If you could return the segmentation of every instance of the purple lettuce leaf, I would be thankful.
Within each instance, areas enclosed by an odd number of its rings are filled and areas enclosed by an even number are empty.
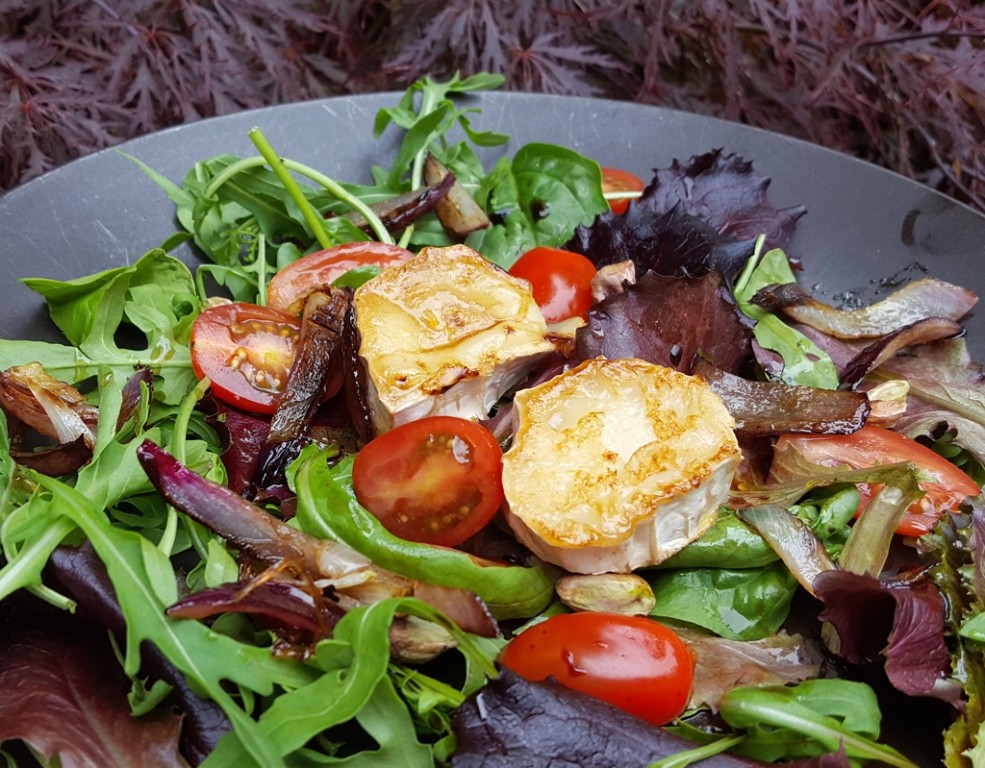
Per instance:
[[[5,694],[0,699],[0,741],[23,740],[47,760],[67,768],[86,768],[93,765],[116,768],[138,765],[153,768],[181,768],[189,765],[179,752],[180,716],[163,707],[139,718],[133,717],[126,698],[130,685],[117,660],[103,630],[61,617],[7,607],[0,622],[0,686]]]
[[[669,169],[657,169],[653,178],[642,195],[653,210],[666,211],[680,204],[687,213],[706,220],[719,232],[731,236],[740,241],[755,239],[761,234],[766,235],[766,247],[787,249],[797,220],[807,211],[803,206],[778,209],[769,202],[767,194],[770,178],[754,173],[752,163],[735,154],[723,155],[721,148],[691,158],[685,163],[675,160]]]
[[[599,699],[572,691],[551,680],[533,683],[503,668],[500,675],[471,697],[455,713],[452,723],[457,739],[457,748],[451,760],[451,768],[511,768],[522,765],[555,768],[643,768],[654,761],[696,747],[693,743],[647,723]],[[746,768],[763,765],[755,761],[730,755],[721,755],[701,761],[706,768]]]
[[[769,202],[767,192],[770,180],[753,172],[751,163],[736,155],[723,155],[720,149],[683,162],[675,161],[669,169],[658,170],[640,198],[630,204],[625,214],[602,213],[590,227],[579,227],[564,248],[584,254],[599,267],[631,259],[637,264],[637,278],[650,269],[664,276],[700,276],[709,271],[717,271],[730,283],[744,265],[757,238],[765,234],[767,248],[787,248],[797,219],[806,211],[803,207],[778,209]]]
[[[718,272],[730,281],[736,276],[752,252],[753,240],[738,242],[728,235],[722,235],[710,224],[678,207],[663,212],[651,210],[648,200],[642,199],[621,215],[606,213],[598,216],[590,227],[579,226],[563,248],[585,255],[599,268],[628,260],[635,262],[637,279],[650,270],[660,275],[673,277],[700,276],[712,271]]]
[[[124,617],[103,564],[89,542],[78,547],[62,546],[53,553],[45,570],[44,581],[77,602],[76,624],[98,626],[104,637],[107,629],[122,643],[126,632]],[[190,764],[197,765],[203,761],[230,727],[225,715],[213,701],[198,696],[189,686],[185,678],[154,645],[145,642],[141,647],[142,668],[153,679],[163,680],[173,687],[168,701],[182,712],[180,740],[181,751]]]
[[[749,330],[717,273],[707,273],[703,277],[677,278],[648,273],[624,291],[608,297],[590,310],[587,325],[578,329],[576,336],[576,358],[582,360],[602,355],[609,358],[634,357],[689,373],[696,355],[700,353],[720,369],[737,373],[744,367],[751,354]]]
[[[840,642],[839,654],[852,664],[866,664],[884,656],[886,676],[896,689],[912,696],[929,696],[952,702],[957,700],[961,690],[949,680],[949,654],[945,641],[945,605],[941,592],[929,578],[918,578],[896,583],[883,582],[873,577],[839,570],[819,574],[812,585],[825,606],[819,617],[833,626]]]

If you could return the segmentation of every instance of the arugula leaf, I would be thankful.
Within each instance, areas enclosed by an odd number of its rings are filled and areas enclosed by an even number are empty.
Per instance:
[[[472,129],[468,114],[478,112],[477,108],[460,109],[449,97],[457,94],[496,89],[506,81],[502,76],[488,73],[481,73],[462,79],[457,72],[450,80],[442,82],[426,76],[410,86],[395,107],[380,109],[374,122],[374,136],[379,137],[392,122],[406,132],[388,175],[388,186],[398,187],[405,176],[410,172],[410,188],[421,187],[424,155],[428,148],[442,156],[439,140],[443,143],[445,134],[456,124],[460,126],[470,141],[478,146],[491,147],[505,143],[509,137],[490,131],[477,131]],[[416,105],[420,93],[420,105]]]
[[[160,250],[151,250],[133,265],[110,269],[90,276],[67,281],[28,277],[24,282],[47,300],[51,317],[73,346],[26,341],[0,340],[0,369],[37,360],[53,377],[75,384],[96,375],[103,366],[123,381],[138,367],[150,368],[156,376],[155,391],[164,403],[177,403],[196,382],[188,347],[190,328],[201,307],[190,271],[182,262]],[[132,346],[121,346],[120,338],[128,336]]]
[[[215,701],[229,718],[236,733],[251,754],[264,766],[284,766],[272,744],[223,686],[227,681],[264,695],[271,695],[276,687],[295,689],[311,680],[311,672],[298,663],[274,656],[269,649],[245,645],[215,632],[199,622],[168,619],[164,610],[177,599],[176,576],[170,562],[162,552],[138,534],[113,527],[103,512],[83,494],[62,482],[34,472],[25,472],[46,494],[46,499],[57,512],[67,517],[84,532],[105,565],[126,619],[128,628],[124,667],[129,676],[136,676],[140,663],[139,645],[146,640],[154,643],[175,667],[182,671],[194,686]]]
[[[784,322],[777,316],[752,303],[751,299],[759,289],[771,284],[784,284],[797,282],[783,251],[779,249],[772,249],[760,257],[763,241],[761,237],[754,254],[736,281],[734,288],[734,295],[741,311],[756,322],[753,332],[757,342],[765,349],[777,352],[783,358],[783,371],[780,378],[786,383],[830,389],[836,389],[839,384],[837,371],[828,354],[818,347],[804,335]]]
[[[520,148],[512,160],[503,157],[483,181],[476,195],[476,201],[502,221],[470,235],[466,243],[501,267],[509,268],[523,252],[539,245],[558,247],[567,242],[578,225],[590,225],[596,216],[609,209],[602,190],[600,168],[596,162],[570,149],[549,144],[533,143]]]
[[[279,696],[259,718],[259,726],[282,756],[301,748],[314,737],[328,729],[355,720],[379,743],[379,750],[359,752],[358,761],[367,760],[367,765],[400,765],[429,768],[433,765],[430,748],[419,741],[405,704],[395,702],[396,692],[387,674],[390,654],[389,628],[397,612],[439,623],[456,638],[459,650],[474,663],[479,663],[489,677],[496,674],[487,650],[429,606],[413,598],[389,598],[367,606],[362,606],[348,612],[335,627],[332,638],[318,644],[310,663],[324,673],[308,684]],[[247,755],[237,733],[224,738],[205,763],[204,768],[241,767]]]
[[[255,302],[259,293],[253,274],[268,273],[300,257],[312,247],[316,239],[295,198],[275,172],[265,166],[263,157],[242,159],[228,154],[219,154],[192,167],[180,187],[136,158],[128,156],[175,202],[178,222],[202,252],[221,269],[209,268],[219,285],[225,286],[236,300]],[[344,218],[330,217],[318,222],[331,244],[364,240],[367,235]],[[298,183],[294,192],[321,214],[334,207],[340,211],[348,210],[332,192]],[[263,243],[271,244],[270,253],[276,257],[275,262],[265,258]],[[382,190],[379,197],[388,197],[395,192]],[[299,164],[291,163],[292,169],[297,170]],[[338,185],[345,191],[348,185]]]

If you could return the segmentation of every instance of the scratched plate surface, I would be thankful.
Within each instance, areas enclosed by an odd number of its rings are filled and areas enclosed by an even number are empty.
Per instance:
[[[868,301],[885,293],[886,285],[927,273],[985,293],[985,217],[929,189],[880,168],[807,143],[728,122],[632,103],[523,94],[486,94],[470,100],[484,110],[475,125],[509,134],[513,139],[504,151],[511,152],[526,142],[543,141],[568,145],[608,165],[623,167],[649,179],[649,170],[719,147],[753,161],[756,171],[771,178],[770,197],[779,206],[805,204],[809,212],[800,220],[790,253],[803,261],[802,282],[833,304],[848,296]],[[173,207],[162,191],[125,157],[111,149],[83,158],[13,190],[0,199],[0,335],[4,337],[59,341],[38,297],[17,282],[20,277],[39,276],[67,279],[132,262],[176,231]],[[371,127],[378,108],[395,105],[398,94],[378,94],[285,105],[232,115],[167,130],[126,143],[122,149],[179,183],[194,162],[222,152],[243,156],[256,154],[246,132],[259,125],[278,151],[336,178],[366,182],[371,164],[388,165],[398,141],[394,132],[375,140]],[[923,765],[939,761],[941,712],[933,710],[921,733],[897,729],[893,739]],[[985,359],[985,310],[969,321],[969,343],[977,360]],[[886,713],[892,729],[894,707],[913,713],[913,702],[895,701]],[[199,258],[187,247],[177,253],[191,265]]]

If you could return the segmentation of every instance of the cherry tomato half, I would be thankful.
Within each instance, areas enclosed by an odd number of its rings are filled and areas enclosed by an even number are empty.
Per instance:
[[[381,269],[413,257],[411,252],[398,246],[372,241],[360,241],[344,244],[304,256],[280,269],[273,277],[268,285],[267,306],[297,316],[303,311],[304,302],[310,294],[328,286],[348,271],[357,267],[374,266]]]
[[[225,402],[255,413],[274,413],[278,396],[286,384],[300,335],[300,322],[291,316],[273,309],[246,303],[232,303],[212,307],[202,312],[193,324],[190,342],[193,368],[198,377],[209,377],[214,394]]]
[[[846,465],[857,469],[898,462],[910,461],[929,473],[935,479],[919,484],[925,495],[912,504],[896,532],[906,536],[920,536],[930,531],[944,512],[955,509],[968,497],[980,495],[981,489],[966,473],[924,445],[884,428],[868,425],[849,435],[782,435],[775,446],[778,452],[792,446],[813,463],[828,466]],[[859,488],[862,498],[860,506],[861,511],[878,489],[862,483]]]
[[[510,641],[499,657],[500,663],[529,680],[538,681],[553,677],[564,686],[602,699],[655,725],[664,725],[679,716],[686,707],[693,686],[694,660],[688,647],[675,632],[647,617],[590,612],[555,615],[528,628]]]
[[[487,429],[469,420],[451,416],[432,416],[398,426],[372,440],[355,456],[352,472],[354,491],[359,502],[378,518],[388,531],[406,540],[445,546],[455,546],[481,530],[495,515],[502,503],[502,452],[495,438]]]
[[[604,193],[642,192],[645,187],[644,181],[634,174],[618,168],[602,167],[602,184]],[[629,198],[609,200],[610,211],[619,215],[625,213],[629,204]]]
[[[587,313],[593,304],[591,284],[596,272],[594,264],[583,255],[548,246],[538,246],[524,253],[509,270],[510,274],[528,281],[531,285],[532,293],[547,322],[551,323],[577,316],[587,319]]]

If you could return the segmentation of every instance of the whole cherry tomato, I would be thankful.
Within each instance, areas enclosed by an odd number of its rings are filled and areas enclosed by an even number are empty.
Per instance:
[[[502,452],[493,434],[475,422],[452,416],[432,416],[398,426],[370,441],[355,457],[352,472],[354,491],[359,502],[378,518],[388,531],[407,540],[445,546],[455,546],[484,528],[500,508],[503,499],[502,480]]]
[[[381,269],[411,258],[413,253],[398,246],[372,241],[360,241],[344,244],[304,256],[280,269],[269,282],[267,294],[267,306],[294,315],[300,314],[309,295],[330,285],[341,276],[352,269],[360,267],[376,267]]]
[[[524,253],[509,270],[510,275],[529,281],[533,296],[548,323],[556,322],[577,316],[587,319],[587,313],[593,303],[591,283],[596,273],[595,265],[583,255],[553,247],[539,246]]]
[[[555,615],[524,630],[507,645],[499,657],[500,663],[529,680],[537,681],[552,677],[564,686],[602,699],[655,725],[664,725],[679,716],[687,705],[693,685],[694,660],[685,642],[669,628],[647,617],[592,612]]]
[[[604,193],[642,192],[645,187],[643,180],[631,173],[621,169],[609,167],[602,167],[602,184]],[[629,198],[619,198],[609,200],[610,210],[617,214],[625,213],[629,204]]]
[[[277,310],[246,303],[230,303],[209,308],[202,312],[193,324],[190,340],[193,369],[200,378],[209,377],[214,394],[225,402],[255,413],[274,413],[278,396],[286,384],[300,335],[300,324],[297,319]]]
[[[868,425],[849,435],[782,435],[775,446],[778,453],[792,446],[812,463],[828,466],[847,466],[858,469],[899,462],[910,461],[929,473],[934,479],[919,484],[925,495],[912,504],[896,532],[906,536],[920,536],[930,531],[945,511],[956,509],[967,497],[980,495],[981,490],[974,480],[953,464],[924,445],[884,428]],[[861,511],[878,489],[862,483],[859,488],[862,498],[860,506]]]

